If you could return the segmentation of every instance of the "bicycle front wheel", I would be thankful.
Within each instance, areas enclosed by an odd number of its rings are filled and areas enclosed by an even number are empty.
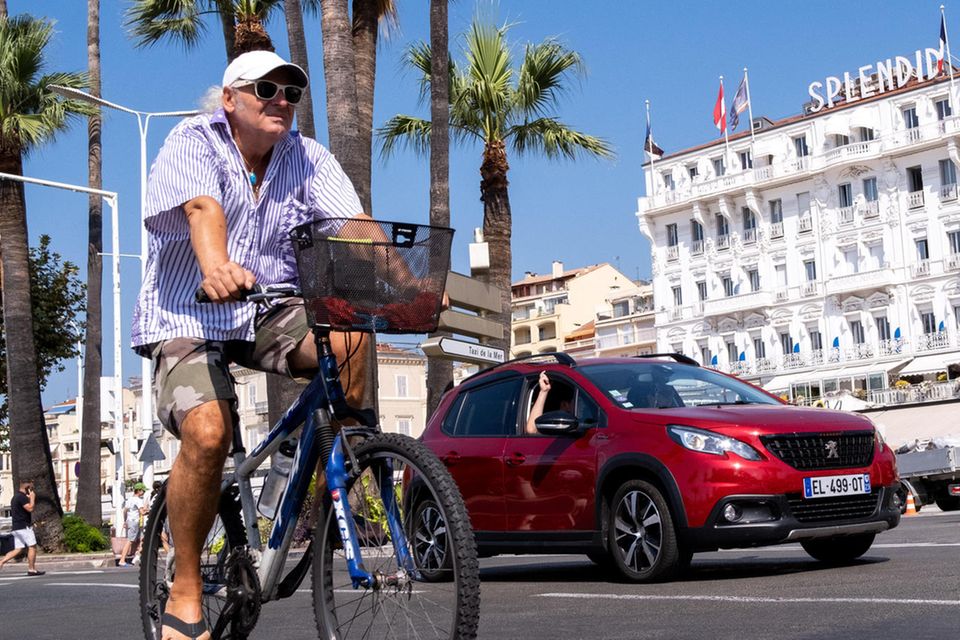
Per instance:
[[[473,532],[458,488],[440,461],[426,447],[411,438],[395,434],[378,434],[359,445],[354,452],[359,463],[347,491],[365,571],[378,577],[376,586],[353,588],[333,509],[327,500],[323,524],[315,529],[315,551],[312,570],[314,608],[320,637],[329,640],[356,638],[427,638],[468,639],[476,637],[479,614],[479,571]],[[415,570],[409,573],[399,568],[397,549],[388,529],[381,487],[393,486],[395,508],[406,539],[406,551],[413,559]],[[378,579],[399,576],[400,580]]]

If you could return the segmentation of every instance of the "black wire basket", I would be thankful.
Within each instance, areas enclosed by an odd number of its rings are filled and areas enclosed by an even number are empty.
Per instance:
[[[430,333],[437,329],[450,258],[453,228],[374,220],[333,218],[311,222],[297,227],[291,233],[308,319],[313,324],[334,330],[385,333]]]

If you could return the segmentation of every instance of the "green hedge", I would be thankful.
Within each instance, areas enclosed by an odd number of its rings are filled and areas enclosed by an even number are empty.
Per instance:
[[[107,549],[110,543],[98,528],[88,524],[81,517],[74,515],[66,515],[63,519],[65,541],[68,551],[83,553],[99,551]]]

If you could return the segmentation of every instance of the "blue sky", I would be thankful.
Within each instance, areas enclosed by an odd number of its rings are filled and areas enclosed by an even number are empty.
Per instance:
[[[514,24],[509,35],[519,55],[523,44],[554,36],[583,55],[588,73],[563,97],[558,114],[569,125],[611,141],[618,154],[614,161],[549,162],[538,158],[510,157],[510,194],[514,223],[514,276],[549,271],[551,260],[562,260],[567,268],[609,261],[631,277],[650,277],[650,251],[635,222],[636,198],[643,193],[641,142],[644,134],[644,100],[650,99],[655,139],[668,153],[713,139],[712,110],[721,73],[731,97],[745,65],[749,67],[754,115],[776,119],[798,113],[810,82],[924,47],[937,47],[940,2],[832,2],[821,0],[781,3],[746,0],[734,3],[621,1],[501,0],[494,9],[499,21]],[[211,21],[203,45],[189,51],[171,44],[135,49],[122,24],[128,0],[101,0],[103,97],[143,111],[191,109],[208,86],[218,83],[226,60],[218,24]],[[399,27],[379,48],[375,127],[397,112],[428,116],[428,108],[418,106],[415,75],[402,69],[399,61],[407,44],[428,38],[428,2],[399,0]],[[120,192],[122,253],[139,253],[139,145],[135,118],[106,110],[103,133],[104,189]],[[375,159],[373,179],[374,215],[379,218],[427,222],[429,184],[428,160],[400,152],[385,163]],[[56,251],[86,268],[86,197],[37,187],[27,187],[30,239],[49,233]],[[26,12],[56,20],[56,35],[48,50],[48,70],[83,70],[86,66],[86,2],[75,0],[7,0],[10,15]],[[467,244],[482,220],[479,186],[480,146],[452,149],[450,178],[455,270],[467,273]],[[31,154],[25,166],[26,175],[75,184],[86,183],[86,124],[78,121],[71,131]],[[326,141],[319,18],[306,17],[319,140]],[[129,321],[139,284],[139,263],[125,258],[121,265],[124,344],[129,340]],[[475,3],[459,0],[450,4],[451,48],[457,58],[462,34],[476,11]],[[48,404],[76,395],[76,374],[71,363],[49,383],[43,399]],[[105,286],[105,374],[112,374],[110,282]],[[173,122],[153,120],[148,143],[148,162],[152,160]],[[286,55],[286,38],[281,15],[267,26],[281,55]],[[947,6],[948,28],[960,35],[960,4]],[[124,378],[140,373],[138,358],[128,351],[124,357]]]

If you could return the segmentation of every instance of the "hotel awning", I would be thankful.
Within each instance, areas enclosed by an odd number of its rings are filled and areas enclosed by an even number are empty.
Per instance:
[[[960,352],[954,351],[944,353],[924,355],[916,357],[899,372],[902,375],[930,373],[934,373],[947,370],[948,365],[953,364],[960,364]]]
[[[850,121],[846,116],[834,115],[824,122],[824,126],[826,135],[849,135],[850,131]]]
[[[797,373],[776,375],[761,386],[769,391],[775,391],[788,390],[793,384],[801,382],[817,382],[829,378],[845,378],[876,373],[884,373],[888,375],[908,363],[909,359],[856,365],[851,363],[826,369],[809,370]]]

